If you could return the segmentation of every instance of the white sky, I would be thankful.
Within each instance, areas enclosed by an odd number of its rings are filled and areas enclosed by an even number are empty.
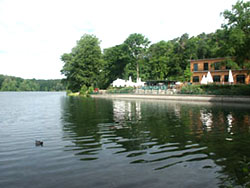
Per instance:
[[[203,32],[208,33],[213,32],[220,27],[223,22],[223,17],[219,14],[226,9],[230,9],[238,0],[0,0],[0,74],[10,75],[25,78],[48,79],[62,78],[60,71],[63,65],[60,58],[63,53],[69,53],[81,36],[86,33],[95,35],[102,41],[101,45],[102,49],[120,44],[132,33],[141,33],[153,43],[163,40],[170,40],[188,32],[189,36],[195,36]]]

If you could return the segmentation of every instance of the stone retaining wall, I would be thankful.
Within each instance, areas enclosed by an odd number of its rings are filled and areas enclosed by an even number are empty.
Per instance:
[[[173,95],[147,94],[148,95],[144,94],[100,94],[98,95],[91,95],[91,97],[96,98],[118,98],[137,99],[151,99],[162,100],[181,101],[192,101],[211,102],[216,102],[235,103],[249,103],[250,105],[250,97],[236,96],[214,96],[208,95],[210,96],[192,95]]]

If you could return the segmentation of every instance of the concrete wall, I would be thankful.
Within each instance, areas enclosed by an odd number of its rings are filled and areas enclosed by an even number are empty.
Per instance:
[[[141,94],[106,94],[100,95],[102,94],[98,95],[91,95],[91,97],[96,98],[113,98],[140,99],[149,99],[160,100],[179,101],[184,101],[203,102],[215,102],[230,103],[249,104],[250,104],[250,97],[230,96],[210,96],[190,95],[159,95],[147,94],[149,95]]]

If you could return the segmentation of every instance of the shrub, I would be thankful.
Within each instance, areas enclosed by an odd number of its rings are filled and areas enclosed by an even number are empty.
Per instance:
[[[109,94],[114,93],[133,93],[134,92],[134,88],[132,87],[122,87],[116,88],[110,87],[107,89],[107,93],[111,93]]]
[[[86,95],[87,93],[87,91],[88,89],[86,85],[83,85],[80,90],[80,95]]]
[[[181,89],[180,93],[183,94],[202,94],[206,93],[204,91],[200,86],[201,85],[185,85],[187,86],[183,86]]]
[[[191,85],[183,86],[180,92],[182,94],[203,94],[220,95],[239,95],[250,96],[250,85],[222,85],[210,84],[208,85]]]
[[[90,94],[93,93],[94,89],[91,85],[89,88],[85,85],[84,84],[81,88],[80,92],[80,96],[89,97]]]
[[[94,93],[94,88],[91,86],[89,87],[87,92],[89,93],[87,94],[91,94]]]

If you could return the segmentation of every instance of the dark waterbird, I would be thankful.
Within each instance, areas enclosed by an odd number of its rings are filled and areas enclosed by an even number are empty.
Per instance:
[[[43,146],[43,141],[40,141],[36,140],[35,143],[36,146]]]

